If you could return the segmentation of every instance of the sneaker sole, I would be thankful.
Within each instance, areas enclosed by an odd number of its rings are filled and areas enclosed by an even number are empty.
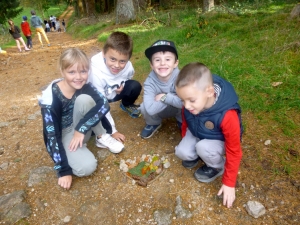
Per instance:
[[[196,171],[194,174],[194,177],[199,181],[204,183],[208,183],[213,181],[218,177],[222,175],[223,175],[224,171],[224,170],[223,168],[220,172],[213,177],[208,179],[204,179],[197,177]]]
[[[161,123],[152,133],[152,134],[147,137],[145,137],[141,135],[141,138],[146,139],[151,138],[157,131],[161,126]]]

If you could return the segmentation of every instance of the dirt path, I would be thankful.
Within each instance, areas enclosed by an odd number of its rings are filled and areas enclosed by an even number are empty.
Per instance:
[[[27,186],[28,177],[31,171],[42,166],[53,166],[51,160],[46,151],[42,138],[42,123],[39,107],[37,103],[37,96],[41,94],[41,89],[54,79],[60,77],[57,67],[57,62],[62,50],[71,47],[78,47],[84,50],[90,57],[101,50],[100,44],[93,40],[81,41],[75,40],[67,33],[52,32],[47,34],[52,46],[40,48],[36,36],[33,41],[34,47],[32,51],[24,53],[17,53],[17,48],[8,49],[8,55],[0,55],[0,98],[0,196],[18,190],[23,190],[27,193],[26,200],[31,206],[32,212],[30,218],[22,220],[19,224],[121,224],[272,224],[298,224],[300,219],[299,180],[294,183],[285,176],[276,176],[276,172],[270,169],[274,163],[269,158],[261,159],[259,153],[267,156],[272,147],[264,146],[260,136],[255,131],[262,128],[251,115],[244,115],[244,119],[247,123],[247,133],[253,135],[245,135],[243,144],[244,156],[240,170],[237,191],[237,199],[232,209],[225,209],[216,195],[221,183],[221,178],[209,184],[201,184],[193,178],[193,170],[184,169],[173,153],[174,147],[180,142],[180,135],[175,121],[171,120],[164,121],[161,130],[150,139],[144,140],[138,136],[144,125],[143,118],[131,119],[125,113],[121,111],[117,103],[112,104],[112,114],[116,121],[118,130],[126,135],[125,151],[118,155],[111,154],[106,150],[100,150],[94,144],[94,140],[89,141],[89,146],[98,159],[98,168],[92,176],[81,178],[74,178],[73,186],[70,191],[65,191],[58,187],[55,173],[49,173],[42,182],[32,187]],[[135,185],[120,172],[117,164],[122,159],[132,158],[151,153],[157,153],[168,158],[172,165],[161,177],[146,188]],[[249,216],[244,207],[249,200],[259,201],[266,207],[267,211],[265,215],[257,219]],[[185,216],[176,212],[176,197],[182,197],[182,207],[187,210]],[[162,218],[163,213],[170,223],[158,223],[157,214]],[[186,219],[188,212],[192,213],[192,217]],[[1,167],[4,163],[8,163],[7,168]],[[71,218],[69,222],[65,219],[68,215]]]

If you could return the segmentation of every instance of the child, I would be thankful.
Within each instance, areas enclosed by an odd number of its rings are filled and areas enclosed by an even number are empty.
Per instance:
[[[57,32],[61,32],[60,23],[59,18],[57,18],[56,21],[56,26]]]
[[[50,26],[48,22],[46,22],[45,26],[46,28],[46,32],[50,32]]]
[[[21,28],[23,33],[27,40],[27,46],[30,50],[33,46],[32,45],[31,32],[29,24],[27,21],[27,16],[23,16],[23,18],[22,16],[23,20],[21,24]]]
[[[30,50],[26,45],[22,37],[21,36],[20,32],[21,32],[18,26],[14,25],[14,22],[12,20],[8,20],[8,23],[10,27],[9,30],[9,32],[15,40],[16,41],[19,52],[22,52],[22,47],[21,49],[20,42],[21,42],[25,49],[25,51],[29,51]]]
[[[121,100],[120,107],[133,118],[137,118],[141,116],[138,106],[134,104],[140,93],[142,88],[140,82],[130,79],[133,77],[134,71],[133,67],[130,61],[129,61],[132,54],[133,46],[132,40],[129,35],[122,32],[113,32],[108,38],[103,48],[103,52],[101,52],[92,57],[91,62],[91,69],[89,79],[98,90],[107,97],[109,102],[113,102]],[[110,114],[106,115],[113,125],[113,131],[112,136],[117,140],[122,142],[125,140],[125,136],[117,131],[114,125],[114,122]]]
[[[182,104],[181,100],[176,93],[174,84],[179,73],[178,64],[179,63],[177,51],[175,45],[172,41],[164,40],[158,40],[150,47],[145,52],[145,56],[149,59],[152,70],[149,75],[144,84],[144,93],[143,102],[141,105],[141,112],[144,117],[146,124],[145,128],[141,131],[141,137],[146,139],[151,137],[161,126],[161,122],[163,118],[175,117],[177,120],[180,127],[182,121],[181,116],[181,112]]]
[[[31,16],[32,14],[31,21],[31,25],[34,29],[35,27],[36,32],[38,36],[38,38],[42,48],[43,48],[43,44],[41,36],[41,33],[45,39],[47,43],[48,47],[50,47],[50,43],[46,34],[44,30],[42,25],[43,23],[43,22],[40,17],[36,16],[36,12],[33,10],[31,10]]]
[[[66,24],[63,18],[62,23],[62,25],[64,29],[64,32],[66,32]]]
[[[200,159],[206,164],[198,169],[193,174],[198,181],[207,183],[212,181],[224,173],[222,181],[223,184],[217,195],[223,194],[223,204],[230,208],[235,199],[235,188],[238,171],[242,155],[241,146],[242,125],[240,116],[241,110],[237,102],[238,97],[232,85],[221,77],[211,74],[210,70],[202,63],[190,63],[183,68],[179,74],[176,83],[176,92],[183,102],[184,108],[182,112],[183,118],[182,130],[183,138],[177,147],[175,147],[175,154],[182,160],[182,165],[187,168],[194,168]],[[226,154],[226,161],[223,155]]]
[[[103,139],[112,141],[109,134],[108,136],[103,128],[104,126],[107,131],[111,131],[111,126],[105,116],[110,110],[109,104],[105,97],[91,84],[87,83],[89,67],[89,62],[87,57],[84,52],[76,48],[71,48],[64,51],[61,55],[59,61],[60,72],[63,78],[54,80],[43,93],[42,97],[38,100],[41,108],[43,120],[43,129],[44,141],[48,152],[55,163],[54,169],[57,169],[58,179],[58,184],[65,189],[69,189],[72,182],[72,175],[80,176],[87,176],[94,172],[97,166],[97,161],[94,156],[87,147],[86,143],[91,136],[92,130],[97,136],[99,140]],[[119,153],[124,148],[120,145],[113,149],[109,149],[114,153]]]

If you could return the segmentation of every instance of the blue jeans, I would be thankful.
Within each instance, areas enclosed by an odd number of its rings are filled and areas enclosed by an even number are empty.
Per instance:
[[[33,47],[32,43],[32,39],[31,36],[26,36],[27,42],[27,46],[28,48],[32,48]]]

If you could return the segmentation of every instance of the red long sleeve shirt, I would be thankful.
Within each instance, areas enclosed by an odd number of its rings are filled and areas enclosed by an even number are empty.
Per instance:
[[[31,32],[29,24],[27,21],[23,21],[21,24],[21,28],[24,35],[27,36],[31,36]]]
[[[226,112],[226,113],[222,121],[220,126],[225,139],[225,154],[226,156],[225,169],[222,180],[223,184],[230,187],[235,187],[238,172],[242,155],[241,145],[240,140],[240,124],[238,116],[236,110],[230,110]],[[182,132],[182,136],[185,136],[187,127],[188,126],[183,115]]]

